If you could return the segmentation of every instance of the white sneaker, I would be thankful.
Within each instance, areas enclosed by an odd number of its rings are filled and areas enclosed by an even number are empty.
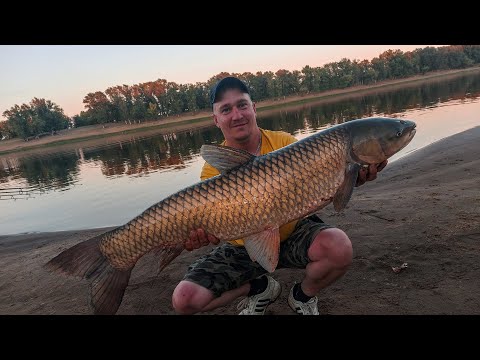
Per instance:
[[[316,296],[311,298],[308,302],[303,302],[296,300],[293,296],[293,285],[292,287],[289,294],[288,301],[289,306],[298,314],[303,315],[319,315],[318,306],[317,308],[318,299]]]
[[[239,315],[264,315],[268,305],[272,303],[277,299],[281,292],[281,288],[280,283],[271,277],[270,276],[266,276],[268,280],[268,284],[266,289],[262,293],[245,298],[241,300],[237,306],[238,309],[243,308]]]

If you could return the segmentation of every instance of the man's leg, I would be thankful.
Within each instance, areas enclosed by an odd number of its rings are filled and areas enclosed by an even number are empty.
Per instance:
[[[314,240],[308,251],[308,256],[310,261],[306,267],[306,274],[301,284],[301,288],[305,295],[312,297],[316,295],[320,290],[326,287],[338,279],[345,274],[349,265],[351,264],[353,253],[351,241],[343,231],[337,228],[330,228],[322,231],[316,235]]]
[[[346,271],[352,260],[352,247],[350,239],[343,231],[326,224],[315,216],[300,221],[292,234],[286,241],[282,243],[280,257],[280,266],[290,268],[306,268],[305,276],[301,283],[295,285],[291,290],[288,301],[290,306],[298,313],[305,314],[318,314],[316,294],[321,290],[342,276]]]
[[[246,296],[250,289],[250,285],[248,282],[236,289],[224,292],[218,297],[210,290],[202,286],[187,280],[182,280],[174,290],[172,298],[172,304],[175,310],[179,314],[188,315],[212,310],[229,304],[237,298],[241,296]]]
[[[193,314],[198,312],[209,311],[228,304],[239,297],[248,295],[251,289],[249,281],[267,272],[257,263],[252,263],[250,258],[244,247],[239,247],[226,243],[216,248],[210,253],[202,257],[190,266],[187,273],[174,290],[172,298],[172,304],[176,312],[180,314]]]

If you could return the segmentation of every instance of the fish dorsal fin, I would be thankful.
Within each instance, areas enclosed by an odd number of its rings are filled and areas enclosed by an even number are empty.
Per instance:
[[[356,183],[358,177],[358,173],[361,167],[358,163],[348,163],[346,167],[344,180],[334,196],[333,203],[334,209],[338,212],[344,209],[349,201],[353,192],[354,187]]]
[[[280,245],[280,237],[279,228],[275,227],[256,234],[250,235],[244,239],[244,245],[251,259],[259,263],[263,268],[269,272],[273,272],[278,264]]]
[[[230,147],[210,144],[211,145],[202,145],[200,152],[201,156],[211,165],[217,169],[220,173],[224,173],[232,169],[242,165],[252,160],[255,156],[248,152],[243,150]]]

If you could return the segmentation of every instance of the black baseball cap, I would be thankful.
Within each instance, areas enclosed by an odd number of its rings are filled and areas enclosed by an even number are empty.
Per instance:
[[[217,100],[218,95],[223,93],[226,89],[239,89],[242,93],[246,93],[250,95],[247,85],[241,80],[235,77],[225,77],[216,83],[212,88],[210,94],[210,101],[212,106]]]

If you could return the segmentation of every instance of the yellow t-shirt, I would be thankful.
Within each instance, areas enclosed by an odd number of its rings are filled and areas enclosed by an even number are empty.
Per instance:
[[[282,131],[275,131],[260,129],[262,136],[262,142],[260,154],[263,155],[286,146],[298,140],[290,134]],[[221,172],[206,162],[205,163],[202,169],[200,177],[202,181],[217,175]],[[280,241],[283,241],[287,239],[293,231],[296,225],[298,220],[296,220],[280,227]],[[243,245],[243,239],[236,239],[229,242],[235,245]],[[220,144],[225,145],[225,141]]]

